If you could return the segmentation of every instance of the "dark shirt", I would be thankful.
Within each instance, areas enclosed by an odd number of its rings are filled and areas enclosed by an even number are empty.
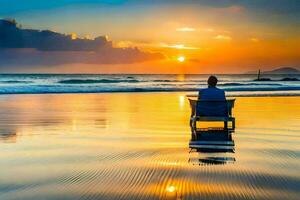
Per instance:
[[[225,117],[228,115],[227,110],[227,106],[225,94],[224,90],[216,88],[217,87],[208,87],[210,88],[203,89],[199,91],[199,94],[198,99],[203,102],[197,104],[196,112],[197,116],[210,116],[221,117]]]
[[[225,94],[224,90],[214,87],[208,87],[208,88],[200,90],[199,92],[198,99],[204,100],[221,101],[226,100]]]

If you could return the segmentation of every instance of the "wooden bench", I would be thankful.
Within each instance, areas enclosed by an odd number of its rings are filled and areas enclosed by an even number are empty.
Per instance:
[[[227,106],[227,111],[228,115],[226,116],[201,116],[201,114],[198,114],[197,116],[197,104],[201,103],[202,102],[208,102],[189,98],[189,99],[191,110],[190,125],[192,129],[192,132],[196,132],[198,130],[197,129],[196,125],[197,121],[207,121],[212,122],[223,121],[224,123],[224,129],[226,130],[234,130],[235,128],[235,118],[233,117],[232,110],[234,106],[235,100],[236,99],[227,99],[224,103],[224,101],[220,101],[220,103],[224,104],[225,103]],[[232,122],[230,123],[232,124],[230,129],[228,127],[228,122]],[[215,102],[217,101],[212,101]]]

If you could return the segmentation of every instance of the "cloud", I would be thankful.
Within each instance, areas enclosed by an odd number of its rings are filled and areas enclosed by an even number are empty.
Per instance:
[[[256,43],[260,41],[258,38],[250,38],[250,42],[251,41]]]
[[[33,66],[44,65],[59,65],[76,63],[95,64],[125,64],[162,59],[165,57],[158,53],[143,52],[136,48],[119,48],[113,47],[112,42],[108,40],[106,36],[101,36],[94,39],[79,39],[75,33],[68,35],[63,34],[47,30],[42,30],[24,29],[20,28],[14,20],[0,20],[0,66],[7,66],[11,65],[18,66],[29,65]]]
[[[223,35],[218,35],[214,37],[215,39],[220,40],[231,40],[233,39],[229,36]]]
[[[230,13],[243,13],[241,12],[245,11],[245,7],[241,6],[234,5],[224,8],[224,10]]]
[[[0,20],[0,48],[33,48],[37,49],[41,51],[97,51],[102,48],[112,48],[112,43],[104,36],[97,37],[93,40],[76,38],[78,36],[74,33],[67,35],[55,32],[49,30],[45,30],[23,29],[19,28],[14,20]]]
[[[201,62],[201,59],[195,58],[191,58],[187,60],[190,62],[198,63]]]
[[[180,27],[182,28],[177,28],[176,31],[181,32],[193,32],[197,30],[195,28],[187,27]]]
[[[215,32],[215,29],[211,28],[203,28],[202,30],[205,32]]]
[[[11,66],[48,66],[68,64],[84,63],[85,64],[128,64],[158,59],[162,59],[161,54],[149,53],[145,53],[133,48],[124,49],[118,48],[107,49],[103,49],[97,52],[79,51],[40,51],[35,49],[29,48],[31,49],[0,49],[0,66],[6,67]]]
[[[163,43],[162,42],[161,47],[168,48],[182,49],[187,50],[196,50],[201,48],[196,47],[186,46],[182,44],[177,44],[171,45]]]

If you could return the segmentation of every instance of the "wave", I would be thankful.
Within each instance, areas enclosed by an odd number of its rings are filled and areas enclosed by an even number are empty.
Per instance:
[[[138,80],[130,78],[131,79],[73,79],[61,80],[56,83],[63,84],[87,84],[108,83],[137,83],[141,82],[154,83],[161,83],[165,86],[172,86],[172,84],[166,84],[169,83],[183,83],[181,84],[187,86],[206,85],[201,82],[192,82],[192,83],[189,81],[187,82],[175,80]],[[221,83],[217,85],[219,86],[282,86],[282,84],[272,83],[237,83],[231,82],[233,83]],[[9,84],[16,84],[21,83],[26,84],[35,83],[32,81],[24,81],[11,80],[7,81],[0,81],[0,83]]]
[[[221,84],[218,84],[218,86],[280,86],[283,84],[271,83],[225,83]]]
[[[184,81],[174,80],[163,80],[165,79],[158,80],[160,79],[152,80],[139,80],[135,79],[132,77],[127,77],[127,79],[70,79],[58,81],[58,83],[65,84],[86,84],[105,83],[136,83],[143,82],[152,83],[150,82],[157,83],[168,83],[175,82],[173,83],[180,82],[184,83]],[[200,83],[202,82],[198,81],[191,81],[195,83],[195,84]],[[189,82],[191,82],[190,80]]]
[[[127,79],[70,79],[58,81],[58,83],[65,84],[88,84],[105,83],[133,83],[146,82],[150,83],[152,82],[154,83],[161,82],[165,83],[164,82],[168,83],[172,82],[176,83],[177,82],[183,82],[185,81],[171,80],[163,80],[165,79],[158,80],[160,79],[152,80],[139,80],[135,79],[132,77],[127,77]],[[198,81],[194,84],[199,83],[199,81]]]
[[[124,82],[131,83],[135,83],[139,82],[138,80],[134,79],[125,80],[109,79],[98,79],[100,80],[94,79],[67,79],[69,80],[64,80],[58,81],[58,83],[65,84],[89,84],[106,83],[119,83]]]
[[[164,79],[158,80],[159,79],[155,80],[151,80],[150,82],[183,82],[185,81],[173,80],[168,80]]]
[[[300,81],[300,79],[296,78],[283,78],[278,81]]]
[[[292,78],[286,77],[287,78],[283,78],[278,80],[274,80],[270,78],[265,78],[255,79],[252,81],[259,82],[264,82],[279,81],[300,81],[300,79],[296,78]]]
[[[34,83],[31,81],[0,81],[0,83],[10,84],[21,83]]]
[[[198,77],[188,76],[183,80],[178,80],[176,76],[166,75],[100,75],[0,75],[0,94],[33,94],[56,93],[103,93],[126,92],[194,92],[199,90],[199,89],[207,87],[207,77],[201,76]],[[253,77],[241,77],[234,75],[230,76],[224,76],[219,83],[218,86],[229,93],[235,93],[244,94],[249,93],[256,94],[261,93],[265,94],[276,93],[290,93],[287,91],[294,91],[290,94],[300,94],[300,86],[299,82],[290,82],[287,80],[297,80],[290,77],[283,79],[288,82],[275,81],[269,82],[253,82]],[[277,77],[278,81],[281,77]]]
[[[282,84],[272,83],[222,83],[218,84],[218,87],[221,87],[222,89],[226,87],[232,87],[239,86],[243,87],[250,86],[262,86],[260,87],[269,86],[283,86]],[[188,87],[192,86],[201,88],[202,87],[206,87],[207,85],[207,84],[202,82],[196,83],[185,82],[181,82],[181,84],[174,84],[176,85],[178,85]],[[173,84],[165,83],[160,85],[165,86],[173,86],[175,85]]]

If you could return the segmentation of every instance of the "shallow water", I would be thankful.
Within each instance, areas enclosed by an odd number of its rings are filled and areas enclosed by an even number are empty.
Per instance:
[[[300,97],[237,97],[234,113],[237,120],[237,127],[232,136],[235,151],[226,153],[203,153],[189,150],[190,135],[189,120],[190,109],[184,93],[120,93],[116,94],[20,95],[0,95],[0,200],[23,199],[163,199],[299,199],[300,193]],[[227,162],[221,164],[202,162],[207,157],[230,158]]]
[[[199,89],[207,86],[207,79],[209,75],[184,75],[180,74],[176,75],[130,75],[122,74],[118,75],[100,74],[0,74],[0,94],[32,94],[55,93],[101,93],[124,92],[143,92],[198,91]],[[228,94],[241,96],[242,95],[262,95],[300,96],[300,74],[275,74],[271,75],[263,74],[261,78],[269,78],[269,81],[254,81],[258,76],[254,74],[221,74],[217,76],[219,78],[218,87],[226,90]]]

